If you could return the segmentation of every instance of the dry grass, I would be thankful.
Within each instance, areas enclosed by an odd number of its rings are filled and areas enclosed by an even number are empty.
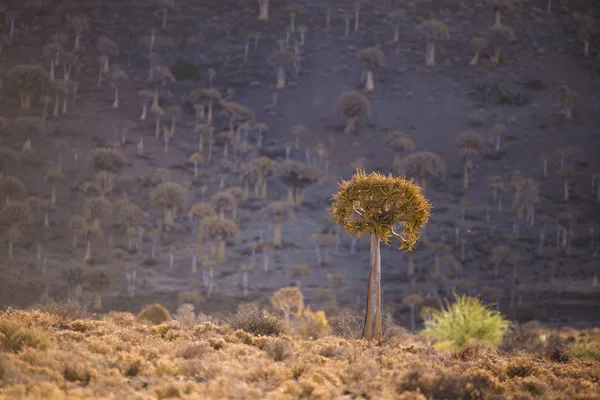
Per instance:
[[[102,398],[153,399],[159,398],[210,399],[267,399],[396,398],[403,399],[598,398],[600,394],[600,357],[597,350],[600,343],[600,330],[575,331],[571,330],[550,331],[532,324],[511,332],[498,351],[479,343],[471,344],[457,352],[437,351],[427,344],[424,336],[407,334],[389,325],[387,330],[390,340],[378,347],[353,338],[361,322],[348,315],[331,319],[332,332],[346,337],[331,335],[317,339],[303,339],[301,334],[275,317],[257,312],[232,317],[229,324],[199,320],[194,324],[181,324],[175,320],[156,325],[147,324],[127,313],[111,313],[99,319],[71,319],[69,313],[62,315],[38,311],[11,310],[0,314],[2,352],[0,356],[0,399],[98,399]],[[13,345],[16,332],[24,332],[18,346]]]

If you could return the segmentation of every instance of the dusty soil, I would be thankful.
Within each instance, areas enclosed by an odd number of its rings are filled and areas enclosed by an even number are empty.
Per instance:
[[[341,231],[339,251],[332,250],[326,266],[318,266],[309,235],[329,227],[322,223],[338,180],[351,177],[353,161],[365,156],[367,170],[391,171],[393,153],[385,144],[385,134],[395,130],[408,131],[419,149],[438,153],[446,162],[446,180],[432,181],[425,192],[435,206],[425,234],[432,241],[446,241],[461,259],[461,245],[455,245],[454,231],[460,219],[459,201],[465,197],[471,204],[461,229],[467,243],[460,278],[469,281],[471,294],[481,293],[486,286],[502,290],[499,308],[513,318],[561,324],[585,325],[600,322],[600,290],[592,285],[598,245],[591,246],[589,228],[600,216],[590,185],[594,173],[600,172],[598,124],[600,113],[600,63],[597,40],[592,40],[590,56],[584,58],[571,12],[585,13],[593,1],[555,1],[553,13],[545,14],[545,1],[535,0],[503,13],[503,23],[513,28],[518,42],[503,46],[504,65],[494,66],[483,52],[480,66],[467,66],[473,54],[468,41],[494,21],[493,10],[476,2],[463,9],[454,1],[423,1],[406,8],[407,20],[401,24],[400,43],[392,44],[392,29],[381,20],[372,3],[362,6],[359,31],[346,37],[340,12],[353,10],[351,4],[329,2],[332,12],[331,29],[324,31],[326,3],[273,1],[268,24],[257,20],[256,2],[219,2],[177,1],[162,30],[160,8],[152,2],[140,0],[123,2],[64,1],[21,9],[12,43],[3,47],[0,59],[2,72],[17,64],[47,64],[40,51],[54,33],[68,33],[68,49],[73,45],[73,30],[68,28],[66,16],[84,13],[90,18],[90,29],[82,33],[81,67],[77,74],[78,96],[66,114],[48,118],[44,134],[34,137],[32,150],[4,172],[25,182],[28,196],[50,197],[51,185],[42,174],[59,160],[54,141],[63,139],[82,151],[78,167],[66,151],[62,158],[68,181],[57,183],[57,205],[50,213],[50,228],[43,228],[44,213],[39,211],[16,245],[13,261],[4,252],[0,260],[0,305],[26,306],[39,301],[46,288],[51,299],[64,300],[67,296],[66,269],[106,268],[115,271],[116,281],[103,292],[103,310],[138,310],[145,304],[159,302],[174,311],[180,292],[198,290],[205,293],[200,277],[191,276],[186,246],[195,241],[184,212],[178,213],[177,228],[161,237],[157,260],[149,260],[150,238],[145,236],[141,254],[123,262],[113,257],[115,247],[127,247],[127,236],[113,215],[103,220],[104,238],[94,242],[94,265],[83,264],[84,245],[72,249],[68,217],[80,214],[85,197],[76,186],[96,179],[85,154],[91,149],[118,143],[125,128],[128,140],[121,147],[129,162],[121,175],[134,178],[126,185],[129,198],[148,212],[141,226],[151,229],[163,211],[149,201],[150,188],[143,184],[155,168],[169,168],[173,182],[192,181],[193,166],[186,160],[197,148],[193,109],[185,103],[189,90],[208,86],[207,69],[216,68],[215,87],[238,103],[251,107],[270,128],[260,152],[282,162],[292,126],[303,123],[312,133],[290,157],[303,162],[305,148],[323,144],[328,154],[329,177],[306,188],[303,206],[295,208],[296,220],[283,223],[284,247],[273,252],[270,273],[263,273],[261,255],[257,253],[256,270],[249,275],[249,297],[242,297],[240,265],[249,262],[251,242],[256,241],[260,224],[265,235],[270,231],[260,212],[270,201],[286,198],[285,186],[276,178],[269,179],[269,202],[252,199],[241,203],[237,221],[243,233],[227,245],[227,261],[217,265],[216,292],[199,307],[205,312],[234,311],[239,302],[266,301],[277,288],[292,284],[288,270],[295,264],[309,264],[313,274],[301,282],[307,301],[319,309],[319,289],[330,287],[341,307],[362,308],[368,275],[368,241],[360,238],[356,255],[349,252],[351,238]],[[197,65],[197,73],[182,77],[160,91],[164,106],[181,105],[184,111],[167,154],[155,139],[153,118],[141,122],[140,90],[153,88],[148,82],[148,45],[151,28],[156,28],[156,65],[170,65],[182,59]],[[516,240],[506,238],[512,232],[511,191],[504,193],[505,212],[495,212],[488,177],[497,175],[508,181],[519,174],[540,181],[540,199],[535,211],[549,217],[544,255],[537,254],[541,222],[530,228],[521,222]],[[387,67],[375,71],[375,92],[368,95],[373,107],[372,120],[361,119],[356,135],[343,134],[344,118],[333,111],[334,100],[343,90],[359,88],[362,65],[356,57],[357,50],[378,44],[387,57]],[[290,74],[291,85],[276,91],[274,69],[265,61],[285,35],[291,9],[298,13],[296,24],[308,26],[300,75]],[[402,297],[412,292],[405,255],[390,246],[382,251],[384,300],[400,323],[408,323],[408,308],[402,305]],[[507,125],[500,152],[495,153],[491,139],[487,151],[475,158],[471,186],[463,191],[461,157],[454,147],[455,136],[469,129],[487,130],[497,122]],[[131,78],[120,86],[121,108],[112,109],[113,91],[106,83],[97,87],[98,55],[94,41],[102,34],[114,39],[121,51],[110,62],[121,65]],[[451,37],[438,43],[437,66],[425,67],[425,41],[416,31],[420,19],[437,18],[452,28]],[[201,201],[201,186],[207,185],[206,198],[218,191],[222,173],[217,163],[224,145],[218,136],[212,161],[202,167],[202,179],[192,183],[188,204]],[[502,267],[500,278],[493,280],[490,250],[496,244],[507,244],[521,253],[517,286],[512,286],[512,266]],[[1,115],[10,121],[22,115],[40,115],[42,106],[36,95],[31,110],[19,110],[19,96],[4,85],[0,101]],[[434,258],[431,248],[421,243],[413,254],[418,267],[417,291],[425,298],[430,290],[427,285]],[[571,211],[576,218],[570,253],[554,244],[558,214]],[[498,86],[525,99],[522,105],[497,105],[493,96],[482,102],[477,90]],[[563,202],[559,165],[561,156],[577,169],[569,202]],[[579,95],[572,120],[566,120],[559,103],[559,85],[565,84]],[[20,149],[24,141],[13,125],[2,132],[2,146]],[[136,294],[132,299],[126,292],[125,268],[138,268]],[[42,275],[35,256],[38,243],[49,256],[47,275]],[[538,156],[544,152],[553,153],[548,178],[543,180]],[[258,49],[251,40],[248,63],[243,63],[245,37],[260,32]],[[342,274],[346,284],[329,287],[327,274]],[[228,129],[218,105],[215,134]],[[167,249],[176,246],[175,269],[169,270]],[[554,285],[549,283],[551,261],[559,261]],[[144,156],[136,156],[136,141],[144,137]],[[227,174],[226,186],[240,185],[237,175]],[[82,301],[89,301],[89,286],[84,280]],[[485,223],[485,207],[492,208],[491,223]],[[275,91],[279,104],[271,108]],[[122,198],[119,189],[109,199]]]

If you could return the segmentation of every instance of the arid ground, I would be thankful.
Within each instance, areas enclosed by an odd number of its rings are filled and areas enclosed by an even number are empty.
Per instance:
[[[589,36],[589,53],[585,57],[582,27],[595,1],[554,0],[550,14],[545,0],[533,0],[500,9],[503,26],[512,28],[514,40],[491,35],[476,65],[468,65],[475,53],[472,38],[490,34],[496,16],[490,4],[480,1],[418,1],[395,6],[389,2],[364,2],[355,32],[354,3],[272,0],[268,21],[259,21],[257,2],[175,0],[172,8],[169,2],[129,1],[11,1],[3,29],[0,69],[4,77],[0,101],[2,121],[1,146],[18,152],[18,160],[3,158],[3,191],[12,204],[27,200],[33,214],[31,223],[3,224],[4,243],[13,242],[12,260],[6,250],[0,258],[0,305],[18,307],[70,299],[86,304],[101,312],[118,310],[136,312],[149,303],[161,303],[173,312],[181,302],[196,302],[196,310],[207,314],[234,312],[240,303],[267,302],[277,288],[296,284],[291,267],[306,264],[311,275],[299,279],[307,303],[332,315],[340,308],[363,310],[368,276],[369,241],[362,237],[351,252],[352,238],[329,221],[327,207],[340,179],[349,179],[357,166],[386,173],[401,174],[392,162],[419,151],[433,152],[442,158],[446,169],[428,179],[425,193],[435,207],[414,256],[415,274],[409,274],[408,255],[391,246],[382,250],[384,307],[401,326],[409,327],[409,307],[402,302],[407,295],[418,294],[424,307],[454,291],[480,295],[514,320],[586,327],[600,322],[598,239],[600,170],[600,65],[598,37]],[[202,222],[193,227],[187,214],[193,205],[229,188],[244,187],[241,170],[262,155],[284,165],[288,147],[290,161],[306,162],[306,149],[322,176],[308,185],[299,204],[288,204],[281,230],[282,246],[270,246],[275,229],[268,212],[273,201],[288,201],[286,187],[277,173],[267,176],[267,199],[257,198],[251,185],[248,199],[236,198],[239,235],[227,239],[225,260],[212,265],[209,241],[197,238]],[[189,91],[213,86],[221,96],[213,105],[214,144],[205,141],[197,178],[190,157],[199,150],[200,129],[210,129],[205,115],[197,115]],[[19,84],[11,67],[36,64],[49,71],[54,62],[55,81],[35,86],[30,108],[20,107]],[[334,107],[337,97],[346,89],[363,93],[371,103],[372,116],[360,115],[356,132],[344,133],[347,118]],[[89,154],[95,148],[117,148],[127,161],[116,173],[109,190],[97,190],[104,176],[93,169]],[[164,223],[163,210],[150,195],[164,181],[177,183],[186,190],[171,227]],[[362,49],[374,46],[383,52],[386,64],[374,69],[374,92],[365,92],[362,77],[366,65],[357,56]],[[231,133],[224,100],[248,107],[255,113],[238,137],[238,119]],[[426,66],[426,31],[433,19],[444,24],[448,37],[435,38],[436,64]],[[143,211],[128,231],[116,203],[125,196]],[[464,131],[485,140],[483,148],[456,149],[456,137]],[[286,87],[278,88],[272,54],[284,48]],[[392,132],[406,132],[415,146],[405,151],[392,149],[387,140]],[[112,204],[112,213],[84,210],[85,200],[101,198]],[[150,82],[158,67],[169,67],[176,81]],[[159,140],[155,139],[155,108],[149,107],[157,89],[161,114]],[[473,158],[468,188],[463,185],[463,154]],[[508,249],[494,278],[493,247]],[[404,11],[396,43],[391,18],[394,9]],[[202,276],[211,264],[215,271],[210,296]],[[286,44],[291,12],[295,13],[294,30]],[[267,125],[259,148],[257,122]],[[493,198],[493,182],[497,182],[502,209]],[[192,274],[192,251],[199,252],[196,274]],[[498,151],[493,129],[504,128]],[[74,215],[85,219],[83,228],[69,223]],[[296,146],[293,127],[304,125]],[[119,108],[113,107],[116,82],[119,90]],[[99,83],[99,74],[106,60],[110,65]],[[88,235],[92,254],[84,263]],[[263,250],[269,258],[269,271],[264,270]],[[565,179],[570,190],[567,202],[564,197]],[[304,44],[295,45],[306,27]],[[330,10],[330,27],[326,30],[326,10]],[[344,12],[348,14],[349,31],[346,36]],[[547,159],[547,177],[543,177],[543,159]],[[525,218],[534,207],[535,221]],[[244,297],[243,276],[247,276],[247,293]],[[146,104],[147,119],[139,119]],[[81,236],[74,248],[73,235]],[[169,11],[162,27],[165,6]]]

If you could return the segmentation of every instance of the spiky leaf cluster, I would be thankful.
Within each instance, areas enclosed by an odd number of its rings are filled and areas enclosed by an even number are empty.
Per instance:
[[[188,100],[193,104],[201,104],[206,103],[210,101],[217,101],[221,99],[221,94],[217,89],[213,88],[198,88],[190,91],[188,96]]]
[[[107,36],[99,36],[96,42],[96,46],[98,50],[101,54],[110,56],[118,54],[119,50],[119,45]]]
[[[191,216],[195,216],[201,219],[207,218],[208,217],[212,217],[216,215],[215,207],[211,204],[206,202],[200,202],[195,204],[190,208],[189,213]]]
[[[86,219],[90,220],[94,220],[99,219],[110,214],[112,210],[112,205],[110,201],[103,197],[97,197],[87,198],[84,203],[84,215]]]
[[[292,161],[287,161],[277,165],[275,171],[274,170],[276,176],[280,177],[287,186],[304,187],[318,180],[322,174],[320,170],[316,167],[307,163]]]
[[[127,227],[135,227],[144,216],[144,212],[141,208],[131,201],[127,199],[122,199],[115,202],[115,209],[117,213],[119,220]]]
[[[424,151],[414,153],[410,154],[401,159],[394,159],[393,169],[398,173],[407,174],[412,174],[421,178],[425,178],[429,176],[438,176],[442,175],[445,169],[444,161],[435,153]]]
[[[0,193],[11,198],[15,196],[21,196],[25,195],[26,191],[26,187],[21,180],[13,176],[0,176]]]
[[[172,182],[163,182],[154,189],[151,194],[151,201],[156,204],[166,208],[178,206],[184,201],[186,194],[186,189],[182,185]]]
[[[355,237],[373,233],[388,246],[391,237],[397,237],[400,242],[400,249],[412,250],[419,238],[421,229],[427,222],[430,214],[431,205],[421,192],[421,188],[403,177],[385,176],[377,172],[373,172],[367,175],[364,171],[358,170],[350,180],[340,182],[339,191],[332,197],[332,212],[335,223],[341,226],[351,235]],[[402,233],[397,231],[403,229]]]
[[[342,112],[346,117],[357,117],[362,114],[367,114],[367,116],[371,117],[371,104],[368,98],[360,92],[355,90],[343,91],[335,102],[335,109]]]
[[[358,58],[362,60],[370,69],[377,67],[384,66],[386,62],[386,58],[385,55],[381,49],[377,47],[369,47],[361,50],[358,54]]]
[[[4,223],[8,223],[12,225],[27,225],[31,223],[32,215],[31,209],[28,203],[21,201],[14,201],[4,206],[4,207],[0,212],[0,220]]]
[[[221,104],[222,107],[229,116],[232,119],[239,122],[254,122],[256,117],[254,111],[248,107],[230,101],[226,101]]]
[[[393,132],[388,135],[386,139],[386,144],[390,147],[395,150],[408,151],[413,151],[415,148],[415,144],[411,137],[405,132],[397,131],[398,132]]]
[[[434,18],[430,19],[422,22],[417,28],[418,31],[429,40],[435,40],[443,38],[448,38],[450,35],[450,28],[442,22]]]
[[[89,156],[92,166],[95,170],[113,173],[116,173],[123,169],[126,163],[126,158],[119,150],[112,148],[99,148],[90,151]]]
[[[26,92],[42,92],[48,84],[49,80],[49,75],[43,67],[38,65],[30,65],[27,64],[23,65],[16,65],[9,69],[6,74],[6,78],[10,85],[14,85],[19,90]]]
[[[202,222],[201,229],[204,236],[212,240],[226,240],[239,235],[240,231],[239,227],[235,222],[231,220],[226,218],[214,217],[206,217]]]
[[[228,212],[232,211],[236,203],[234,196],[232,194],[225,191],[221,191],[211,196],[211,202],[217,212],[223,212],[227,211]]]

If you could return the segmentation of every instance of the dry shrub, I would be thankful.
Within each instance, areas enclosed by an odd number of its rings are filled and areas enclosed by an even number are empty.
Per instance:
[[[462,348],[452,353],[452,357],[463,362],[476,360],[489,357],[490,355],[495,354],[494,350],[489,347],[486,343],[475,341],[477,342],[469,343]]]
[[[188,303],[184,303],[179,306],[174,316],[174,319],[179,322],[183,329],[192,329],[196,322],[196,317],[194,311],[194,305]]]
[[[265,352],[275,361],[278,362],[282,361],[288,358],[293,354],[293,350],[291,344],[286,340],[279,338],[275,338],[267,341],[264,347]]]
[[[77,302],[51,302],[42,309],[46,312],[57,316],[64,322],[69,322],[78,319],[89,319],[91,316],[86,307]]]
[[[68,381],[72,382],[76,382],[85,386],[89,384],[92,379],[93,375],[91,371],[85,366],[81,364],[76,363],[72,363],[63,367],[63,377]]]
[[[130,363],[123,373],[125,376],[130,377],[136,376],[140,375],[143,370],[143,364],[142,360],[138,359],[135,359]]]
[[[428,370],[423,367],[415,367],[400,377],[396,387],[398,393],[409,391],[421,393],[428,398],[435,399],[486,399],[490,393],[499,390],[499,381],[484,370],[470,370],[463,373],[456,373],[440,370],[434,371]]]
[[[26,347],[31,347],[41,350],[50,348],[51,344],[49,337],[42,331],[38,329],[25,326],[14,320],[8,319],[0,321],[0,336],[2,348],[4,351],[13,352],[17,352]]]
[[[186,359],[186,360],[204,357],[209,350],[209,345],[205,342],[193,342],[195,343],[188,344],[183,347],[179,348],[175,353],[176,357],[180,357]]]
[[[327,336],[330,332],[327,318],[323,310],[313,312],[308,305],[303,311],[301,315],[296,322],[297,333],[303,338],[312,339],[318,339]]]
[[[159,304],[151,304],[142,309],[137,316],[138,320],[141,321],[149,322],[152,324],[161,324],[168,321],[173,320],[169,312],[166,308]]]
[[[107,316],[108,320],[112,321],[115,325],[123,327],[129,327],[133,325],[137,322],[135,315],[129,312],[124,312],[110,311]]]
[[[535,364],[532,359],[522,356],[520,356],[510,361],[506,368],[506,375],[511,379],[516,377],[523,378],[527,377],[535,373],[537,369]]]
[[[179,388],[173,384],[169,383],[164,385],[160,387],[156,390],[156,394],[158,399],[181,398],[182,394]]]
[[[284,320],[272,314],[256,309],[255,309],[245,313],[237,313],[231,317],[228,322],[230,327],[235,330],[239,329],[257,336],[280,336],[287,333],[289,329]]]
[[[329,319],[329,326],[333,335],[346,339],[360,339],[363,330],[362,323],[362,318],[353,311],[348,309],[344,309]]]
[[[529,376],[525,378],[521,379],[520,384],[523,389],[530,394],[538,398],[544,394],[548,389],[548,385],[539,379],[538,378]]]

